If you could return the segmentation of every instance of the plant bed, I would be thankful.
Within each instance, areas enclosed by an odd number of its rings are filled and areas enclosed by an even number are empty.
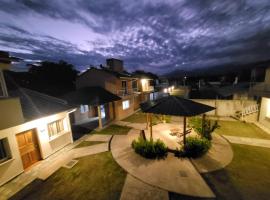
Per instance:
[[[145,140],[141,137],[140,136],[137,140],[133,140],[132,143],[132,147],[135,151],[138,154],[146,158],[153,159],[157,159],[164,158],[167,156],[168,150],[167,146],[160,140],[159,139],[155,141],[151,139],[152,140]]]
[[[189,137],[186,139],[186,143],[179,151],[178,149],[175,153],[176,156],[181,157],[187,157],[196,158],[201,156],[205,154],[210,149],[211,145],[211,141],[205,138],[193,137]]]

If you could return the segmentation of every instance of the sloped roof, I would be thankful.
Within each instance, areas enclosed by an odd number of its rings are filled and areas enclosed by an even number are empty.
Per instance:
[[[131,73],[124,71],[120,72],[114,71],[108,68],[104,67],[98,68],[92,67],[88,69],[80,74],[79,76],[82,76],[87,73],[91,71],[92,70],[98,70],[103,71],[112,75],[118,78],[132,78],[136,79],[136,77],[134,77]]]
[[[244,91],[248,92],[250,84],[246,82],[242,83],[239,83],[234,85],[224,86],[226,87],[216,88],[215,91],[216,93],[224,97],[227,97],[239,92],[246,92]]]
[[[121,100],[121,98],[114,94],[113,94],[110,92],[101,87],[85,87],[78,89],[69,93],[68,93],[61,98],[65,99],[69,104],[78,105],[91,105],[95,106],[96,105],[100,105],[111,102],[119,100]]]
[[[20,99],[21,104],[24,117],[26,121],[27,121],[47,116],[61,112],[70,110],[74,108],[74,106],[68,105],[67,102],[61,99],[46,95],[29,89],[23,88],[15,88],[17,89],[9,90],[9,96],[14,97],[19,97]]]
[[[202,114],[215,109],[216,108],[207,105],[195,102],[191,100],[182,98],[175,96],[168,96],[154,101],[150,101],[140,104],[140,106],[143,112],[148,113],[160,114],[164,115],[183,116],[193,116],[197,115]]]

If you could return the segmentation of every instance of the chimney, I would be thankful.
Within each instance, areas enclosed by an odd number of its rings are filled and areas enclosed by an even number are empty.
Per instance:
[[[123,61],[118,59],[112,58],[109,59],[108,60],[107,58],[106,63],[110,70],[111,69],[112,71],[121,72],[124,70],[123,64]]]

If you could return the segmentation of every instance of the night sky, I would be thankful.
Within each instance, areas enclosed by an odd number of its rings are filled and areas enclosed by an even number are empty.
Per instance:
[[[104,0],[21,0],[0,0],[0,49],[12,52],[13,55],[25,58],[27,62],[33,62],[41,60],[57,61],[63,59],[75,65],[77,69],[82,70],[91,65],[105,64],[105,58],[112,57],[123,59],[128,70],[142,69],[158,73],[164,73],[179,69],[193,69],[233,63],[244,63],[270,59],[270,0],[151,0],[124,0],[120,1]],[[26,67],[22,64],[15,66],[18,71]]]

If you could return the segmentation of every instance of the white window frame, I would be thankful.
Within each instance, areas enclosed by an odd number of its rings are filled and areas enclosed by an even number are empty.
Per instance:
[[[81,114],[88,112],[89,112],[89,106],[87,105],[81,105],[80,108],[80,113],[83,113]]]
[[[4,163],[12,158],[11,156],[9,144],[7,136],[6,138],[1,138],[0,141],[0,164]]]
[[[65,123],[64,125],[65,121],[64,118],[62,119],[60,119],[52,122],[47,125],[48,127],[48,134],[50,139],[54,138],[64,133],[65,133],[66,129],[65,131]]]
[[[122,106],[123,110],[129,109],[130,107],[130,100],[125,100],[123,101],[122,102]]]

